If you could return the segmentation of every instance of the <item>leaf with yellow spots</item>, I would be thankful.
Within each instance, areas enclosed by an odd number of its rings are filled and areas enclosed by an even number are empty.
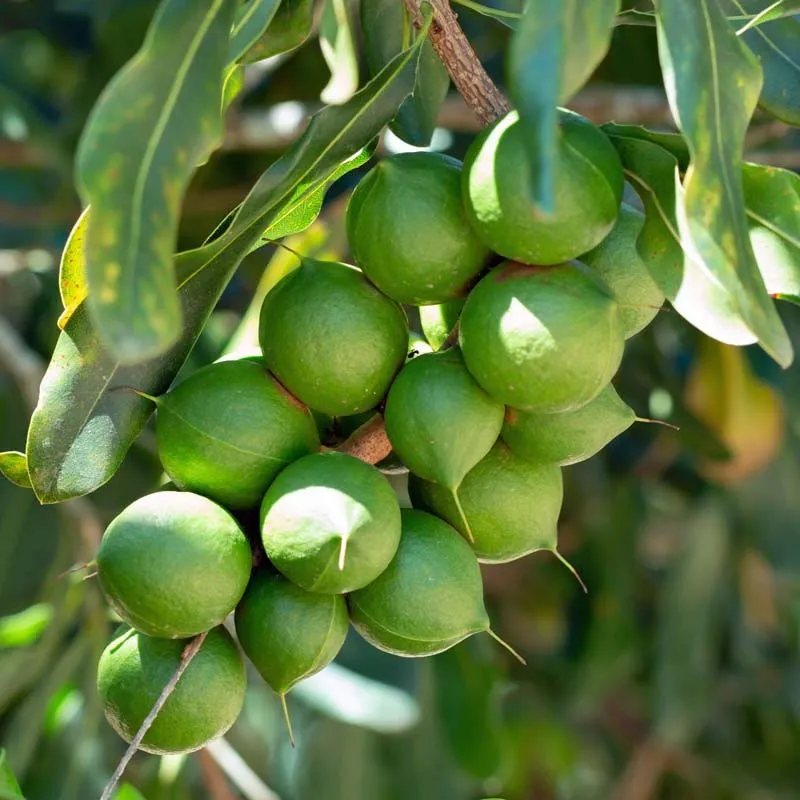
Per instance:
[[[76,160],[76,179],[82,200],[93,208],[83,238],[89,310],[105,345],[124,363],[138,363],[164,353],[181,335],[182,319],[173,266],[182,199],[193,172],[217,144],[221,135],[223,81],[229,58],[229,40],[239,0],[162,0],[140,50],[109,83],[92,110],[80,140]],[[119,265],[119,270],[107,268],[109,264]]]
[[[656,12],[659,55],[670,107],[686,140],[691,159],[681,187],[677,187],[676,218],[682,247],[687,256],[702,263],[713,278],[730,294],[742,318],[766,352],[785,368],[793,361],[793,348],[763,281],[750,240],[742,185],[741,164],[745,133],[757,103],[762,83],[762,71],[756,58],[737,37],[716,0],[656,0]]]
[[[72,229],[65,245],[61,258],[59,272],[59,290],[64,309],[57,322],[59,328],[63,330],[68,320],[87,295],[86,273],[83,246],[88,220],[88,206],[81,214]]]

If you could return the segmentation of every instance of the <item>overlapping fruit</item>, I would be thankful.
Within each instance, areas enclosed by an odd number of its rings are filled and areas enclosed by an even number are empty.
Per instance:
[[[107,528],[97,560],[99,579],[112,607],[127,625],[100,661],[99,685],[110,723],[129,741],[177,665],[187,638],[211,630],[143,744],[157,753],[198,749],[232,725],[244,700],[244,667],[223,622],[232,613],[240,647],[279,696],[335,659],[350,625],[374,647],[406,657],[438,653],[479,632],[490,632],[478,562],[503,563],[542,549],[557,552],[557,524],[563,496],[561,467],[591,457],[636,419],[611,385],[628,338],[652,321],[663,299],[635,252],[642,215],[620,204],[624,177],[617,154],[598,127],[566,111],[561,124],[556,213],[545,217],[531,203],[517,117],[511,113],[476,138],[464,165],[445,155],[418,153],[388,157],[364,177],[349,202],[347,228],[354,265],[306,259],[269,292],[262,307],[260,330],[262,357],[220,362],[200,370],[156,401],[158,450],[176,489],[147,495],[124,510]],[[336,449],[336,434],[351,431],[374,414],[382,414],[394,457],[407,468],[413,509],[404,509],[380,468]],[[405,304],[416,306],[432,351],[408,359],[410,328]],[[260,509],[259,530],[247,530],[240,521]]]

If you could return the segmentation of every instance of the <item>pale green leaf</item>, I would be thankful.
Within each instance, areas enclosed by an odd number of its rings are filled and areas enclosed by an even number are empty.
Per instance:
[[[28,474],[26,454],[16,451],[0,452],[0,473],[8,480],[12,483],[21,488],[32,488],[31,481]]]
[[[62,330],[77,307],[87,297],[86,271],[83,247],[88,223],[89,208],[87,207],[81,214],[72,229],[62,252],[59,271],[59,288],[62,304],[64,309],[58,320],[58,327]]]
[[[341,104],[350,99],[357,89],[359,80],[358,57],[354,29],[358,12],[356,0],[324,0],[319,30],[319,44],[324,59],[331,73],[329,81],[322,91],[320,97],[323,102],[329,104]]]

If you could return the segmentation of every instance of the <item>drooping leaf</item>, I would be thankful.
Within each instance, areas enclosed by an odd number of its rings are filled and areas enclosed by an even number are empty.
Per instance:
[[[759,104],[770,113],[782,120],[794,125],[800,125],[800,19],[785,16],[787,11],[782,4],[775,5],[767,0],[722,0],[722,7],[730,17],[737,13],[741,16],[750,17],[770,8],[769,12],[758,18],[758,23],[744,29],[745,22],[736,22],[734,28],[741,31],[740,37],[757,57],[762,66],[764,78]],[[797,3],[794,9],[788,10],[798,14]]]
[[[304,43],[309,36],[313,27],[314,13],[314,0],[282,0],[272,20],[266,30],[244,55],[240,60],[244,63],[250,63],[292,50]]]
[[[480,779],[488,779],[499,772],[503,762],[504,744],[502,721],[499,700],[504,677],[497,665],[480,654],[482,642],[467,641],[433,658],[437,704],[440,721],[448,743],[458,763],[471,775]]]
[[[508,72],[511,98],[519,112],[528,147],[532,197],[545,213],[552,213],[555,207],[558,124],[558,105],[563,103],[582,87],[605,54],[609,46],[614,18],[620,7],[620,0],[527,0],[522,17],[512,39],[509,51]]]
[[[689,4],[679,0],[657,0],[659,54],[670,105],[684,135],[691,154],[691,164],[677,197],[676,218],[684,252],[702,263],[715,279],[728,290],[748,327],[757,335],[760,345],[780,364],[787,367],[793,359],[792,346],[761,277],[750,242],[742,188],[741,163],[745,133],[757,102],[761,84],[761,71],[755,58],[737,38],[715,0],[698,0]]]
[[[424,147],[429,145],[434,131],[439,109],[448,91],[450,79],[446,69],[430,43],[426,41],[422,46],[414,91],[402,104],[390,127],[393,133],[413,146]],[[370,74],[375,75],[393,57],[407,47],[414,33],[403,0],[369,0],[361,3],[361,24],[366,62]]]
[[[340,104],[350,99],[358,88],[359,77],[358,68],[358,56],[354,33],[355,21],[358,15],[358,0],[324,0],[319,30],[320,49],[331,73],[330,80],[321,93],[320,97],[323,102],[330,104]]]
[[[8,762],[5,750],[0,749],[0,800],[25,800],[24,796]]]
[[[709,336],[725,343],[741,345],[753,343],[757,339],[742,318],[729,291],[704,268],[699,260],[682,249],[676,207],[680,173],[678,159],[658,143],[649,140],[645,129],[635,129],[636,135],[631,137],[630,126],[604,126],[605,131],[620,155],[627,179],[642,199],[646,213],[645,224],[637,240],[637,249],[652,276],[678,313],[694,326]]]
[[[89,207],[83,211],[74,225],[66,242],[61,258],[59,272],[59,290],[64,310],[58,320],[58,327],[62,330],[75,310],[85,298],[87,294],[86,271],[83,247],[88,225]]]
[[[125,363],[137,363],[165,352],[181,335],[181,308],[175,285],[173,262],[182,197],[196,165],[204,160],[220,137],[222,83],[236,0],[199,0],[188,5],[181,0],[163,0],[139,52],[110,82],[89,117],[78,148],[76,177],[84,204],[93,206],[84,241],[89,308],[102,340]]]
[[[139,365],[124,365],[101,345],[84,303],[76,311],[60,337],[41,388],[40,398],[28,431],[27,455],[32,484],[40,502],[53,503],[91,492],[110,479],[152,412],[152,404],[122,387],[131,386],[154,396],[164,392],[178,371],[226,285],[243,258],[263,239],[274,239],[273,230],[283,236],[306,228],[317,214],[319,195],[333,178],[359,163],[363,149],[375,138],[413,88],[416,58],[423,38],[400,55],[345,105],[323,109],[312,118],[302,137],[261,176],[223,234],[201,248],[177,255],[174,262],[185,327],[178,343],[164,355]],[[294,219],[294,231],[286,221]]]
[[[228,62],[232,63],[238,60],[256,44],[267,29],[274,17],[282,0],[248,0],[240,8],[237,14],[231,31],[228,52]]]
[[[724,607],[721,602],[729,555],[729,534],[724,510],[719,503],[709,499],[697,508],[689,519],[682,521],[683,545],[672,565],[660,598],[658,621],[658,645],[656,665],[656,728],[662,741],[675,746],[688,746],[701,728],[710,710],[710,701],[714,696],[713,686],[717,676],[716,660],[724,617]]]
[[[768,291],[773,296],[796,303],[800,303],[800,176],[794,172],[760,164],[744,163],[742,171],[747,212],[750,222],[750,237],[758,263]]]
[[[27,458],[24,453],[15,451],[0,452],[0,473],[9,481],[19,487],[24,488],[32,488],[31,480],[28,474]]]

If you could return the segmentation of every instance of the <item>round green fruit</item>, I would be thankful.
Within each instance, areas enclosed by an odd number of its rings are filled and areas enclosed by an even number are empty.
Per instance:
[[[235,644],[224,628],[218,627],[209,631],[202,645],[187,667],[141,743],[140,749],[153,754],[185,753],[197,750],[225,733],[235,722],[243,706],[246,687],[245,669]],[[132,740],[181,662],[183,652],[190,640],[155,639],[127,628],[107,646],[98,663],[97,684],[106,717],[116,732],[128,743]]]
[[[456,325],[460,316],[465,301],[461,299],[438,305],[423,306],[419,310],[421,327],[424,335],[433,350],[437,351],[441,348]]]
[[[470,294],[460,319],[460,343],[466,367],[485,390],[508,406],[529,411],[554,412],[575,409],[589,402],[609,383],[620,363],[624,347],[624,340],[618,307],[608,288],[584,266],[576,262],[550,267],[529,267],[506,261],[486,276]]]
[[[381,291],[401,303],[420,305],[441,303],[465,295],[469,285],[485,265],[490,252],[472,230],[467,220],[461,194],[461,162],[451,157],[433,152],[402,153],[383,160],[360,181],[349,202],[346,219],[348,239],[355,262]]]
[[[403,532],[397,554],[387,569],[369,585],[351,594],[348,599],[352,624],[362,637],[379,649],[401,656],[426,656],[444,651],[473,634],[489,630],[489,619],[484,605],[482,580],[477,560],[469,545],[451,526],[430,514],[418,510],[402,509]]]
[[[597,247],[579,258],[607,284],[614,294],[620,309],[620,316],[626,340],[641,331],[655,318],[664,302],[664,294],[652,278],[636,247],[636,241],[643,227],[645,218],[641,212],[623,203],[618,220],[611,232]]]
[[[319,439],[314,421],[309,411],[286,391],[265,369],[248,359],[215,363],[200,369],[156,401],[158,410],[157,431],[159,454],[165,471],[181,488],[200,493],[231,508],[256,508],[273,478],[283,467],[300,457],[319,450]]]
[[[556,170],[556,196],[554,213],[544,216],[530,197],[530,173],[523,129],[517,111],[512,111],[478,136],[467,153],[463,170],[462,187],[468,217],[476,232],[491,249],[507,258],[533,265],[549,265],[571,260],[593,248],[610,232],[617,218],[623,190],[623,169],[616,150],[602,131],[580,115],[567,111],[561,111]]]
[[[346,593],[362,587],[382,573],[394,556],[400,539],[400,510],[396,496],[388,481],[377,469],[349,455],[329,452],[307,456],[293,463],[278,476],[266,493],[261,508],[261,528],[263,545],[270,560],[285,577],[308,591],[327,593]]]
[[[264,679],[279,696],[283,696],[297,683],[321,670],[335,658],[344,643],[349,623],[345,598],[340,595],[313,593],[296,586],[281,575],[261,571],[254,574],[247,590],[235,613],[235,623],[237,636],[244,651]]]
[[[418,356],[405,365],[393,383],[387,398],[384,416],[386,431],[395,452],[410,471],[455,491],[466,473],[483,458],[498,438],[503,422],[504,406],[484,391],[469,373],[458,349]]]
[[[208,630],[221,623],[234,608],[244,593],[250,576],[252,557],[247,539],[232,516],[211,500],[193,493],[164,491],[146,495],[125,508],[109,525],[104,534],[96,559],[98,578],[111,606],[124,621],[149,636],[171,638],[186,638]]]
[[[301,266],[285,277],[266,295],[261,311],[259,336],[265,362],[276,377],[299,399],[313,409],[333,416],[350,415],[373,408],[380,402],[407,354],[408,328],[406,317],[401,307],[377,290],[358,269],[345,264],[304,258]]]
[[[488,563],[501,563],[515,560],[538,550],[555,550],[557,546],[557,524],[563,498],[562,471],[552,463],[534,463],[516,457],[503,442],[498,442],[484,459],[467,474],[459,490],[459,498],[468,530],[450,493],[434,483],[422,480],[412,475],[409,479],[409,493],[413,504],[441,516],[465,535],[472,534],[474,550],[479,560]]]
[[[635,413],[619,396],[610,383],[598,396],[577,410],[551,414],[531,413],[508,409],[501,437],[518,457],[536,462],[547,462],[564,466],[584,461],[597,453],[612,440],[631,426],[636,418]]]

